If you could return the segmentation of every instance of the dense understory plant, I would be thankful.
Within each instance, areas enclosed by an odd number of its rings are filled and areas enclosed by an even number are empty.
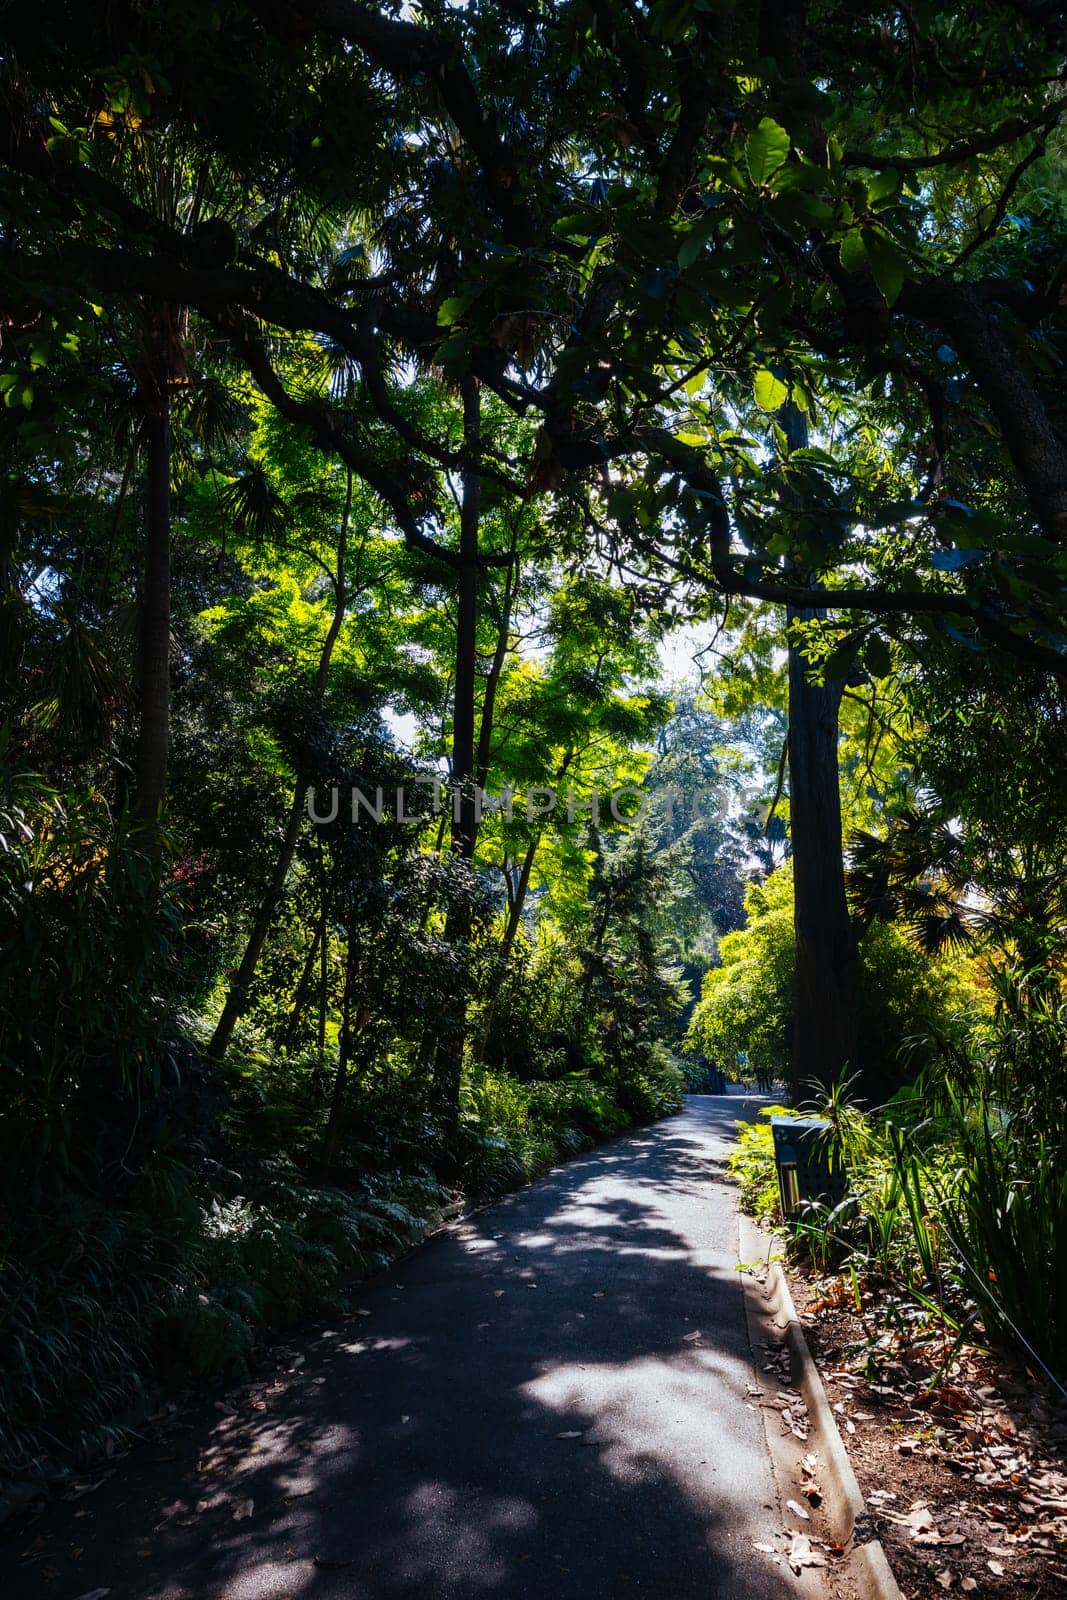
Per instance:
[[[856,1107],[839,1090],[818,1107],[830,1120],[848,1181],[848,1194],[837,1206],[806,1205],[792,1236],[820,1262],[905,1295],[943,1335],[945,1356],[964,1337],[1010,1349],[1063,1385],[1067,1377],[1067,1301],[1064,1242],[1067,1232],[1067,1182],[1059,1150],[1044,1137],[1035,1137],[985,1093],[961,1090],[928,1073],[874,1114]],[[778,1215],[771,1142],[753,1129],[743,1131],[730,1165],[742,1184],[742,1205],[771,1221]]]

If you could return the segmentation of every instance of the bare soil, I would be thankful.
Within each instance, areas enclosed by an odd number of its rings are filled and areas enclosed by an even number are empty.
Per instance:
[[[891,1291],[836,1276],[822,1277],[793,1265],[789,1274],[795,1302],[873,1520],[906,1600],[929,1600],[949,1594],[1012,1598],[1067,1595],[1067,1404],[1059,1393],[1032,1372],[990,1352],[967,1346],[955,1353],[923,1314]]]

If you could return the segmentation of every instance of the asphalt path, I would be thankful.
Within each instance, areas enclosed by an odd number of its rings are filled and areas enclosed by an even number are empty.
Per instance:
[[[620,1600],[628,1596],[675,1600],[775,1600],[794,1592],[786,1573],[753,1548],[781,1526],[761,1416],[747,1392],[753,1377],[737,1263],[736,1193],[722,1166],[735,1122],[760,1102],[693,1096],[679,1115],[580,1157],[431,1241],[354,1294],[352,1315],[288,1341],[294,1355],[226,1413],[207,1401],[164,1440],[139,1446],[92,1492],[52,1507],[0,1557],[5,1600],[68,1600],[106,1590],[111,1600]]]

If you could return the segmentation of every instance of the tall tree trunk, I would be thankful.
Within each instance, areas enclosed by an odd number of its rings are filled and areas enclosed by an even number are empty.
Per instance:
[[[844,681],[817,682],[794,637],[793,624],[823,615],[816,606],[788,613],[788,748],[791,840],[794,872],[795,997],[792,1069],[795,1089],[812,1080],[830,1086],[844,1071],[855,1067],[859,989],[858,947],[848,908],[845,885],[839,775],[839,713]],[[791,404],[783,410],[782,421],[791,450],[807,445],[807,425],[801,413]]]
[[[469,376],[462,383],[464,446],[466,462],[461,503],[456,652],[453,719],[451,848],[455,858],[468,862],[473,860],[479,815],[475,794],[475,743],[478,599],[478,551],[481,487],[478,459],[480,447],[480,390],[477,380]],[[433,1093],[450,1144],[458,1128],[460,1085],[466,1032],[467,998],[463,990],[451,997],[433,1056]],[[450,907],[444,929],[446,942],[460,945],[471,937],[470,910],[463,904]]]
[[[477,810],[474,796],[479,555],[479,532],[481,484],[477,461],[480,444],[480,393],[477,379],[467,377],[462,384],[464,433],[464,446],[468,464],[464,474],[460,524],[460,563],[458,573],[458,602],[453,721],[452,783],[458,797],[453,803],[451,842],[454,854],[467,861],[473,858],[477,828]]]
[[[319,1059],[325,1060],[326,1027],[328,1006],[329,953],[328,924],[328,904],[324,870],[320,859],[320,870],[323,880],[323,897],[320,928],[320,963],[316,1042]]]
[[[140,600],[138,665],[139,725],[135,758],[135,816],[144,854],[150,861],[158,861],[161,851],[160,820],[165,790],[169,747],[171,592],[171,432],[170,393],[172,372],[170,307],[163,307],[152,317],[147,339],[148,351],[139,385],[146,452],[146,507],[144,573]]]
[[[510,636],[512,607],[518,584],[516,540],[513,532],[510,548],[512,561],[506,573],[495,651],[486,680],[478,736],[475,778],[477,785],[484,790],[488,779],[492,750],[492,737],[497,693],[508,651]]]
[[[231,982],[223,1009],[207,1049],[208,1057],[220,1060],[225,1054],[237,1022],[246,1008],[249,990],[274,919],[294,857],[303,819],[307,784],[307,773],[302,761],[298,768],[284,834],[264,893],[257,908],[241,960]],[[333,651],[343,622],[347,603],[346,576],[347,540],[353,496],[353,474],[348,470],[346,498],[338,539],[334,608],[312,684],[314,705],[320,704],[325,693]]]
[[[798,1088],[812,1079],[829,1086],[847,1069],[855,1069],[860,961],[847,903],[844,874],[838,757],[838,720],[843,684],[839,679],[818,685],[798,646],[789,641],[789,723],[790,827],[793,855],[795,905],[794,914],[796,965],[793,1064],[793,1084]],[[818,615],[814,610],[790,614],[790,622]]]

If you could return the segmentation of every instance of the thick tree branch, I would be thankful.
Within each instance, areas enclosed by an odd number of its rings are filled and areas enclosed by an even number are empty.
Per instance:
[[[930,279],[906,284],[897,303],[901,311],[944,330],[951,337],[997,421],[1007,449],[1045,535],[1058,544],[1067,544],[1067,443],[1054,425],[1018,352],[1011,347],[999,317],[975,284]]]
[[[1012,117],[987,132],[958,140],[936,152],[921,156],[890,155],[877,152],[846,151],[841,159],[845,166],[881,170],[893,169],[903,172],[919,172],[945,166],[961,165],[977,154],[989,153],[1030,134],[1039,129],[1051,130],[1060,119],[1064,102],[1058,101],[1033,117]]]
[[[248,316],[219,319],[219,328],[233,341],[253,378],[278,412],[289,420],[308,429],[317,448],[336,455],[371,488],[390,509],[407,545],[455,569],[461,565],[460,554],[424,533],[411,502],[412,489],[392,470],[361,445],[331,409],[320,401],[292,396],[272,366],[259,333]],[[483,567],[506,567],[512,563],[511,553],[482,553],[477,560]]]

